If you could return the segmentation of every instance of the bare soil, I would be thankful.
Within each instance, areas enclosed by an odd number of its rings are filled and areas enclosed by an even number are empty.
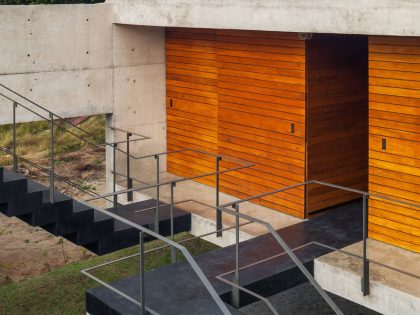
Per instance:
[[[60,237],[56,237],[42,229],[37,227],[33,227],[16,218],[10,218],[0,213],[0,285],[6,284],[35,276],[70,263],[86,259],[95,255],[94,254]]]
[[[16,218],[10,218],[0,213],[0,286],[9,283],[36,276],[62,266],[94,256],[91,252],[64,239],[53,235],[38,227],[33,227]],[[86,189],[92,190],[99,194],[105,192],[105,154],[103,150],[83,150],[58,157],[55,166],[56,173],[78,184]],[[49,182],[46,174],[28,165],[20,164],[19,171],[28,177],[48,186]],[[88,198],[90,195],[62,182],[56,180],[55,189],[76,199],[82,200]],[[44,165],[48,165],[48,161],[44,159],[36,159],[32,156],[31,161]]]

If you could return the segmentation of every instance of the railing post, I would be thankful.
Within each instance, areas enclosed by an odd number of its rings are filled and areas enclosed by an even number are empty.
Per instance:
[[[127,149],[126,162],[126,166],[127,188],[128,190],[132,188],[133,188],[132,179],[131,180],[130,169],[130,138],[132,135],[132,133],[127,132],[127,139],[126,137],[127,143]],[[131,191],[127,193],[127,202],[132,202],[133,200],[133,192]]]
[[[222,220],[222,212],[219,208],[220,204],[220,186],[219,188],[220,181],[220,177],[219,173],[220,169],[220,162],[222,158],[217,156],[216,161],[216,225],[217,237],[222,237],[223,232],[222,231],[223,227]]]
[[[53,204],[54,202],[54,188],[55,168],[55,164],[54,143],[54,115],[55,114],[51,113],[49,114],[50,120],[50,156],[51,160],[50,181],[50,196],[49,194],[50,203]]]
[[[116,207],[118,206],[118,196],[114,193],[116,193],[116,148],[117,144],[115,143],[112,144],[113,154],[113,191],[114,195],[113,196],[113,206]]]
[[[171,184],[171,190],[170,209],[170,214],[171,218],[170,222],[171,226],[171,239],[174,240],[174,189],[176,185],[176,183],[174,182],[172,183]],[[175,263],[176,261],[176,250],[172,245],[171,247],[171,263]]]
[[[141,307],[140,314],[142,315],[146,315],[145,296],[145,269],[144,244],[144,232],[140,232],[139,234],[140,244],[140,301]]]
[[[159,217],[160,197],[160,157],[159,155],[155,155],[156,163],[156,184],[157,182],[156,191],[156,202],[155,219],[154,221],[155,229],[154,229],[156,233],[159,233]]]
[[[233,281],[236,285],[239,285],[239,241],[240,231],[239,220],[239,216],[236,216],[235,219],[236,234],[235,255],[235,271]],[[235,286],[235,287],[232,288],[232,305],[239,309],[240,306],[240,295],[239,288]],[[234,204],[233,207],[236,211],[238,214],[239,212],[239,204]]]
[[[14,172],[17,172],[18,170],[18,163],[16,153],[17,140],[16,135],[16,114],[17,104],[15,101],[13,104],[13,166]]]
[[[367,249],[368,227],[368,195],[364,194],[363,197],[363,273],[361,281],[361,289],[363,293],[363,297],[369,295],[370,291],[369,280],[369,261],[367,257]]]

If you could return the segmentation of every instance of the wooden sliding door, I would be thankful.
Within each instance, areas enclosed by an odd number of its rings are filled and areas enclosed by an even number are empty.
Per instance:
[[[166,50],[167,120],[167,150],[177,150],[185,148],[192,148],[214,153],[218,151],[217,143],[218,105],[217,84],[218,72],[216,48],[216,34],[212,30],[176,29],[166,29]],[[214,159],[202,154],[191,152],[186,152],[181,154],[172,154],[168,156],[168,171],[181,176],[192,176],[207,173],[214,172]],[[201,182],[212,185],[215,178],[203,178]]]
[[[374,37],[369,37],[369,178],[369,191],[413,203],[420,203],[420,38],[400,37]],[[415,251],[420,253],[420,209],[372,198],[369,207],[369,237]]]
[[[169,28],[166,33],[167,83],[167,137],[168,149],[173,150],[190,147],[242,159],[254,163],[254,167],[222,175],[220,185],[221,191],[237,197],[245,197],[270,191],[312,179],[321,180],[360,189],[367,190],[367,100],[368,94],[367,71],[367,37],[356,36],[314,35],[312,39],[302,40],[297,33],[225,30],[189,29],[179,29]],[[317,187],[300,187],[254,201],[270,208],[302,218],[309,213],[359,197],[345,192]],[[168,171],[183,176],[189,176],[215,171],[214,158],[192,153],[184,153],[168,157]],[[222,168],[238,166],[228,161],[223,161]],[[203,179],[203,183],[214,185],[214,179]]]
[[[256,164],[255,167],[221,176],[221,191],[239,197],[244,197],[305,181],[305,42],[299,39],[297,34],[268,32],[189,29],[168,29],[166,33],[167,79],[167,117],[168,121],[167,140],[169,150],[191,147],[244,159]],[[168,157],[168,171],[183,176],[187,176],[214,170],[214,160],[193,153]],[[256,201],[264,205],[300,217],[304,216],[305,201],[304,187]],[[222,167],[232,167],[233,163],[225,161]],[[208,184],[214,183],[211,179],[202,181]]]
[[[219,74],[218,83],[219,108],[218,115],[218,153],[239,157],[254,163],[254,167],[223,176],[222,181],[223,190],[235,196],[243,196],[254,195],[305,181],[305,42],[299,39],[297,34],[287,33],[244,31],[227,31],[218,31],[217,40],[217,53]],[[264,198],[260,203],[271,208],[300,217],[304,216],[304,187]]]

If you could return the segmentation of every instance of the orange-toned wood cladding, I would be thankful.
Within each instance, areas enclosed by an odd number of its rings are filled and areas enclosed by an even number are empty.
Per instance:
[[[369,41],[369,191],[414,203],[420,203],[420,38],[370,36]],[[375,199],[371,199],[369,207],[369,236],[376,239],[418,252],[420,252],[420,210],[414,207],[404,206]],[[383,147],[383,141],[386,141],[386,147]]]
[[[308,110],[307,117],[307,177],[310,181],[314,179],[366,191],[368,174],[368,97],[367,38],[359,36],[346,36],[314,34],[311,40],[307,41]],[[360,197],[360,195],[345,192],[320,186],[311,185],[307,191],[307,208],[309,213],[318,210]]]
[[[168,122],[167,141],[169,150],[191,147],[244,159],[256,164],[254,168],[221,175],[221,191],[240,197],[248,196],[275,189],[305,180],[305,42],[299,39],[297,34],[285,33],[170,28],[166,33],[167,79],[167,114]],[[299,217],[304,217],[304,189],[300,188],[260,200],[262,204]],[[214,159],[191,158],[178,155],[168,158],[168,171],[183,176],[214,171]],[[233,163],[225,162],[222,167],[233,167]],[[291,123],[295,124],[295,133],[291,132]],[[202,181],[212,185],[212,179]]]
[[[177,150],[185,148],[192,148],[217,154],[217,128],[218,106],[217,88],[218,70],[216,50],[216,35],[214,31],[202,29],[198,30],[190,29],[185,30],[175,29],[166,29],[166,75],[167,97],[167,150]],[[180,153],[168,155],[168,171],[181,176],[187,177],[215,171],[215,159],[202,154],[191,152]],[[214,185],[214,177],[206,177],[198,181],[210,185]]]
[[[297,33],[169,28],[166,33],[167,69],[167,114],[168,122],[167,141],[169,150],[191,147],[243,159],[255,163],[254,167],[221,176],[221,191],[239,197],[245,197],[313,179],[323,180],[358,188],[367,189],[367,40],[361,37],[348,37],[349,42],[336,36],[329,37],[317,36],[308,41],[301,40]],[[314,188],[307,196],[306,188],[301,187],[259,200],[262,205],[303,218],[307,210],[314,211],[354,198],[343,192]],[[182,154],[168,158],[168,171],[185,177],[214,170],[214,159],[196,155]],[[210,185],[214,183],[213,178],[201,181]],[[222,167],[235,166],[226,161]]]
[[[305,175],[305,42],[299,39],[297,34],[283,33],[221,30],[217,32],[218,84],[218,147],[219,153],[245,159],[254,163],[254,167],[221,176],[222,190],[236,196],[254,195],[304,181]],[[271,196],[257,201],[266,206],[300,217],[305,215],[304,187]],[[295,124],[295,133],[291,131],[291,124]]]

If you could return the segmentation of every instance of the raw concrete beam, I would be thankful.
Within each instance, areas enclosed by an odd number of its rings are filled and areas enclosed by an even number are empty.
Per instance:
[[[414,0],[355,0],[349,1],[327,0],[206,0],[202,1],[186,0],[108,0],[107,3],[114,4],[114,22],[124,24],[177,27],[258,30],[292,32],[392,35],[409,36],[420,36],[420,1]]]

